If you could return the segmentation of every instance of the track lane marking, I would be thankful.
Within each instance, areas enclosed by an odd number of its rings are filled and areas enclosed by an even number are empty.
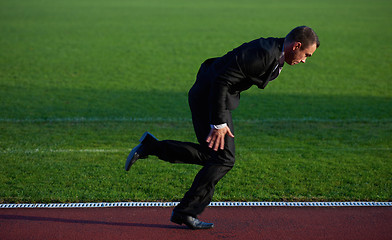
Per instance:
[[[392,202],[364,202],[360,201],[358,202],[212,202],[207,206],[214,207],[392,207]],[[111,203],[105,202],[99,203],[35,203],[5,204],[0,204],[0,209],[9,208],[98,208],[121,207],[174,207],[180,203],[178,202],[115,202]]]

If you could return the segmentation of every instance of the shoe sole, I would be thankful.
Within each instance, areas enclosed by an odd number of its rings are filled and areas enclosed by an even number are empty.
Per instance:
[[[214,224],[212,224],[208,227],[199,228],[197,227],[192,226],[194,225],[188,224],[181,219],[180,217],[172,216],[170,219],[170,221],[179,225],[183,225],[182,224],[186,225],[189,229],[196,230],[210,229],[214,227]]]
[[[140,143],[139,145],[138,145],[134,148],[132,150],[127,158],[125,166],[125,170],[128,171],[129,171],[130,167],[139,159],[139,156],[136,151],[138,150],[141,145]]]
[[[159,141],[157,138],[150,133],[149,132],[145,132],[139,140],[140,144],[139,144],[134,148],[132,150],[127,158],[125,166],[125,170],[128,171],[129,171],[130,168],[140,157],[137,153],[136,151],[138,150],[141,145],[141,144],[148,135],[158,141]]]

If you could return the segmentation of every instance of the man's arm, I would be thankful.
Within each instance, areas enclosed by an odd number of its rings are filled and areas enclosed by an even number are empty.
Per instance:
[[[229,114],[230,114],[227,108],[226,103],[227,94],[229,86],[228,80],[221,77],[218,77],[213,83],[212,88],[210,94],[211,103],[210,104],[210,117],[211,129],[209,134],[206,140],[210,149],[211,147],[215,152],[219,149],[223,150],[225,141],[224,140],[226,133],[231,137],[234,137],[226,123]]]
[[[206,140],[209,144],[209,147],[214,149],[216,151],[219,149],[224,149],[224,138],[227,133],[230,137],[234,137],[226,122],[230,113],[227,107],[227,95],[230,86],[240,83],[242,81],[250,81],[246,78],[254,75],[257,76],[263,71],[265,71],[263,64],[266,64],[260,58],[259,54],[263,55],[267,54],[262,50],[257,52],[257,48],[250,48],[235,54],[230,63],[228,63],[225,69],[212,83],[210,95],[210,116],[211,130]]]

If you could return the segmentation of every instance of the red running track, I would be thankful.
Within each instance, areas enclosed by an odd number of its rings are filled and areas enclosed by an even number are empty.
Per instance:
[[[199,220],[215,223],[215,228],[208,230],[190,230],[185,227],[174,224],[169,221],[172,208],[145,207],[141,208],[130,207],[128,208],[83,208],[61,209],[0,209],[0,239],[4,240],[11,239],[92,239],[96,240],[103,239],[115,240],[120,239],[133,239],[138,240],[149,239],[168,239],[172,240],[181,239],[233,239],[242,240],[261,239],[266,240],[271,239],[299,239],[304,240],[308,239],[359,240],[383,240],[392,239],[392,207],[251,207],[208,207]]]

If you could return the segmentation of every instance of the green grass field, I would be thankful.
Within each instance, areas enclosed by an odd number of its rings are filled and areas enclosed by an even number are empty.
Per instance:
[[[274,2],[261,0],[191,1],[170,0],[166,1],[40,0],[1,0],[0,6],[0,202],[14,203],[27,202],[176,201],[182,198],[200,167],[188,165],[170,165],[154,157],[137,162],[128,173],[123,170],[126,157],[146,129],[161,139],[195,141],[187,103],[187,92],[193,83],[200,64],[207,58],[219,56],[243,43],[259,37],[284,37],[294,26],[305,25],[313,27],[320,37],[321,45],[307,63],[296,66],[285,66],[279,78],[262,91],[254,87],[242,94],[240,107],[234,111],[237,158],[235,167],[217,185],[214,201],[392,201],[392,41],[391,17],[392,2],[384,0],[363,1],[282,1]]]

